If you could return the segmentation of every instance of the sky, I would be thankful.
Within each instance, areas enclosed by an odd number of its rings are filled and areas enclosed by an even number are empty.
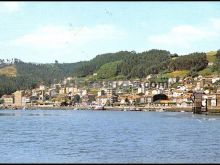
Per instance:
[[[132,51],[141,52],[153,49],[161,49],[182,55],[188,54],[194,52],[205,52],[220,49],[220,2],[211,1],[187,2],[177,2],[169,1],[165,2],[159,1],[155,2],[151,1],[128,2],[118,2],[80,1],[76,2],[72,1],[57,1],[52,2],[48,1],[29,2],[21,1],[0,1],[0,19],[1,23],[0,30],[0,59],[6,59],[17,58],[25,62],[48,63],[54,63],[56,59],[60,63],[69,63],[89,60],[100,54],[122,51]]]

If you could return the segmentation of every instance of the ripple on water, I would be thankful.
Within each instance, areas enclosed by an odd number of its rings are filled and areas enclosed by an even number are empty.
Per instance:
[[[1,142],[0,140],[1,163],[19,163],[28,162],[33,163],[38,162],[56,163],[60,162],[75,163],[104,163],[170,163],[186,163],[207,162],[216,163],[220,162],[220,118],[216,116],[205,116],[193,115],[189,113],[176,113],[172,112],[160,113],[149,112],[144,113],[136,112],[126,113],[114,111],[76,111],[37,111],[9,111],[0,113],[0,126]]]

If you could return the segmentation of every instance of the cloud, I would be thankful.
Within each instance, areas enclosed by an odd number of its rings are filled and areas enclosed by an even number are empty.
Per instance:
[[[40,62],[53,62],[55,58],[60,62],[76,62],[84,60],[88,60],[92,58],[96,55],[116,50],[118,50],[121,42],[127,38],[127,32],[114,25],[108,24],[100,24],[92,26],[73,26],[71,23],[69,26],[53,25],[48,25],[40,26],[25,34],[11,40],[0,42],[0,47],[3,47],[0,51],[1,54],[6,54],[11,57],[15,58],[14,57],[27,60],[31,62],[35,61]]]
[[[115,27],[116,26],[103,24],[104,25],[98,25],[91,27],[84,26],[80,27],[74,27],[70,24],[69,27],[63,26],[54,26],[50,25],[41,27],[32,32],[28,34],[26,34],[14,40],[13,43],[17,45],[27,45],[37,47],[41,47],[56,48],[60,47],[62,48],[68,45],[80,46],[93,42],[101,42],[105,41],[112,40],[122,37],[126,34]]]
[[[169,31],[168,32],[163,34],[153,35],[148,38],[148,43],[157,47],[163,47],[163,48],[167,47],[171,47],[182,48],[182,49],[186,48],[190,48],[194,45],[198,44],[202,42],[207,42],[218,38],[220,33],[220,19],[214,18],[216,19],[210,19],[209,22],[202,26],[184,25],[179,25],[174,27]]]
[[[211,20],[210,18],[210,21],[212,25],[215,30],[219,30],[220,28],[220,19],[216,18],[212,18]]]
[[[22,2],[11,1],[9,2],[0,2],[0,12],[17,12],[21,10]]]

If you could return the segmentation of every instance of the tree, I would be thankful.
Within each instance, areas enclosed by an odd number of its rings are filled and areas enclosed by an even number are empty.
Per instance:
[[[0,104],[3,104],[4,102],[4,100],[2,99],[0,99]]]
[[[106,103],[107,106],[110,106],[111,105],[110,100],[107,100]]]
[[[47,94],[45,94],[45,100],[49,100],[50,98],[51,97]]]
[[[74,103],[79,103],[81,99],[79,95],[77,94],[76,94],[73,99]]]
[[[125,102],[128,106],[130,102],[128,98],[126,96],[125,101]]]

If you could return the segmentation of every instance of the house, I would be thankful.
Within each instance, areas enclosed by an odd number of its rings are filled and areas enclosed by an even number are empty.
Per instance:
[[[140,84],[142,85],[139,85],[138,89],[138,93],[145,93],[145,88],[144,84]]]
[[[12,106],[14,103],[14,95],[3,95],[2,98],[4,102],[4,105],[7,106]]]
[[[160,94],[159,90],[155,90],[157,89],[151,91],[152,96],[153,95]]]
[[[117,86],[121,86],[123,83],[123,81],[117,81]]]
[[[174,90],[173,93],[172,97],[173,96],[174,97],[178,97],[183,95],[183,91],[179,90]]]
[[[211,66],[215,63],[212,62],[208,62],[208,66]]]
[[[144,96],[140,96],[139,100],[138,100],[140,104],[145,104],[146,102],[146,97]]]
[[[205,106],[206,106],[206,103],[208,107],[212,106],[216,107],[214,106],[217,106],[217,99],[216,95],[215,95],[205,94],[207,95],[203,95],[202,98],[202,105]]]
[[[113,81],[112,84],[112,88],[117,88],[117,81]]]
[[[31,101],[30,96],[22,96],[22,102],[21,100],[22,104],[21,102],[22,106],[24,106],[29,103],[31,103]]]
[[[22,98],[24,95],[24,91],[18,91],[14,92],[14,105],[17,106],[22,106]]]
[[[61,87],[59,91],[59,94],[66,94],[66,87]]]
[[[133,102],[133,100],[132,95],[128,94],[122,94],[124,95],[120,95],[118,99],[118,103],[119,101],[121,105],[126,105],[134,103]]]
[[[110,99],[110,103],[113,104],[117,102],[118,102],[118,95],[112,95]]]
[[[114,88],[107,88],[106,91],[107,95],[111,96],[115,94],[116,94],[116,89]]]
[[[169,85],[173,84],[177,82],[177,78],[175,77],[171,78],[170,79],[169,77],[168,82]]]
[[[39,88],[39,90],[46,90],[46,86],[44,85],[40,85]]]
[[[130,85],[130,81],[123,81],[123,87],[126,87]]]
[[[96,103],[99,105],[105,105],[109,99],[110,102],[110,98],[112,98],[106,95],[103,96],[98,96],[96,99]]]
[[[218,81],[220,81],[220,77],[215,77],[213,78],[212,79],[212,83],[214,83]]]
[[[151,95],[149,95],[145,97],[146,101],[146,103],[147,103],[151,104],[153,101],[153,96]]]
[[[48,92],[49,96],[53,98],[54,97],[57,95],[56,89],[54,88],[48,90],[50,91]]]
[[[72,77],[68,77],[63,80],[63,84],[67,85],[68,84],[72,84],[72,86],[74,82],[74,78]]]
[[[98,91],[98,96],[102,96],[106,94],[105,90],[103,89],[100,91]]]

